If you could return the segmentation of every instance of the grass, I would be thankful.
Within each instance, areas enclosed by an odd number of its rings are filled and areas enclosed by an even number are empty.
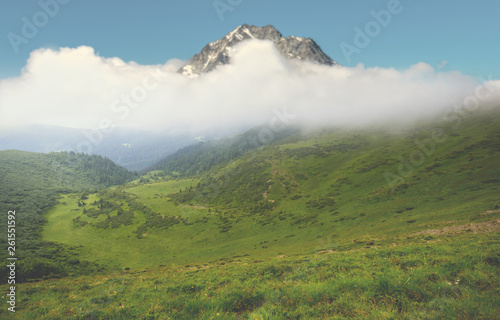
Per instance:
[[[209,172],[203,179],[182,179],[145,183],[134,182],[119,189],[163,218],[176,217],[182,222],[165,229],[149,228],[139,240],[133,232],[147,220],[143,209],[136,210],[133,224],[110,230],[94,228],[90,226],[75,229],[71,220],[79,216],[84,221],[92,223],[93,219],[84,216],[74,197],[56,206],[47,214],[48,222],[44,230],[44,239],[82,247],[82,258],[95,260],[121,268],[142,266],[155,267],[177,263],[197,262],[246,254],[258,257],[269,257],[293,251],[306,252],[313,249],[319,239],[330,239],[359,243],[376,240],[382,237],[400,237],[408,233],[429,229],[446,220],[450,225],[486,221],[492,218],[481,214],[498,206],[498,182],[483,183],[498,174],[499,148],[493,143],[484,143],[499,133],[495,122],[482,123],[492,115],[480,114],[458,133],[451,128],[445,128],[449,134],[446,143],[436,146],[433,155],[429,157],[391,191],[384,176],[387,171],[398,174],[399,156],[407,157],[415,148],[414,139],[424,141],[435,129],[415,131],[410,129],[394,137],[384,130],[325,130],[292,143],[265,147],[255,153],[243,156],[229,166]],[[213,191],[213,198],[203,202],[191,195],[204,193],[206,189]],[[237,171],[228,178],[218,179],[229,170]],[[114,243],[107,251],[99,249],[106,243]],[[126,199],[121,201],[126,210],[129,206]],[[102,214],[95,221],[104,219]]]
[[[133,268],[171,263],[173,255],[170,248],[176,248],[176,241],[175,236],[162,230],[156,230],[148,231],[148,235],[140,239],[133,233],[139,224],[145,220],[144,214],[137,212],[134,225],[122,225],[112,231],[88,226],[84,227],[74,227],[73,218],[82,217],[81,221],[85,221],[90,223],[104,220],[102,215],[96,219],[87,217],[82,214],[83,208],[78,207],[79,195],[65,195],[58,201],[61,202],[47,213],[48,223],[44,226],[43,235],[45,240],[63,243],[75,247],[80,247],[80,255],[81,259],[87,259],[116,268]],[[179,215],[172,204],[172,208],[168,208],[170,214]],[[89,203],[97,199],[97,195],[91,195],[87,201]],[[181,253],[185,247],[175,251]],[[183,214],[190,210],[184,208]],[[197,210],[191,209],[196,214]],[[85,208],[91,208],[88,204]]]
[[[156,319],[348,319],[500,319],[498,273],[500,257],[499,235],[500,203],[498,198],[500,151],[500,110],[477,112],[463,122],[459,130],[447,123],[423,124],[397,133],[380,129],[320,130],[283,143],[279,141],[243,155],[227,165],[220,165],[195,178],[181,178],[173,172],[152,172],[131,183],[89,195],[85,205],[79,205],[81,194],[64,194],[46,215],[43,239],[77,248],[78,257],[109,267],[108,273],[87,277],[56,279],[20,285],[20,292],[29,292],[20,302],[20,315],[25,319],[128,319],[133,318]],[[447,137],[427,147],[425,155],[418,143],[436,136],[436,126]],[[424,155],[417,163],[414,156],[419,149]],[[398,178],[387,182],[387,172]]]
[[[457,235],[453,237],[439,236],[430,241],[420,237],[398,241],[393,245],[326,252],[319,252],[315,254],[282,256],[261,260],[250,257],[238,257],[198,264],[117,272],[99,276],[56,279],[18,285],[21,295],[16,315],[23,319],[260,319],[472,319],[498,319],[500,300],[498,267],[500,254],[498,234],[478,233]]]
[[[188,216],[194,212],[182,206],[181,207],[175,206],[172,202],[168,202],[168,195],[178,192],[180,190],[185,190],[189,187],[195,186],[198,181],[197,179],[185,179],[183,180],[172,180],[164,182],[156,182],[145,184],[139,186],[127,188],[126,191],[137,196],[140,200],[142,202],[149,206],[153,210],[159,212],[167,212],[171,215],[175,215]]]
[[[338,213],[326,211],[312,216],[280,214],[287,219],[281,220],[274,217],[272,223],[262,222],[260,215],[250,216],[234,211],[177,204],[165,195],[172,190],[178,190],[179,186],[187,187],[197,181],[167,181],[126,188],[121,191],[127,197],[117,200],[125,211],[135,203],[155,209],[157,215],[165,217],[177,217],[181,222],[165,229],[152,227],[138,237],[136,230],[148,219],[143,211],[135,210],[133,223],[129,225],[123,224],[116,228],[97,228],[92,225],[106,219],[104,214],[94,217],[86,216],[78,205],[80,195],[63,195],[56,206],[46,214],[48,221],[43,230],[43,239],[79,248],[80,258],[118,269],[129,268],[167,266],[172,264],[203,263],[216,259],[247,255],[259,258],[267,258],[283,254],[311,252],[321,243],[325,250],[337,248],[338,243],[348,243],[350,248],[358,248],[370,241],[378,244],[403,237],[410,232],[416,232],[437,227],[444,219],[424,219],[418,214],[406,209],[402,214],[391,213],[392,223],[382,223],[378,218],[357,212],[347,219],[343,219]],[[456,214],[448,226],[489,221],[495,218],[499,213],[482,216],[477,212],[464,215]],[[87,201],[86,210],[96,208],[90,204],[99,199],[98,194],[92,194]],[[74,218],[89,224],[75,227]],[[110,213],[111,218],[117,217],[117,209]],[[113,192],[109,200],[113,201]],[[225,231],[228,224],[230,229]]]

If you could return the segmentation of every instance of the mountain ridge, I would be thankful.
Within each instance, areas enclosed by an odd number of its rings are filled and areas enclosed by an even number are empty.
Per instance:
[[[281,55],[288,59],[309,60],[321,64],[332,66],[341,66],[326,54],[325,54],[317,43],[311,38],[291,36],[285,38],[274,26],[270,25],[259,27],[253,25],[243,24],[224,36],[224,37],[216,41],[208,43],[200,52],[189,59],[187,63],[178,70],[178,72],[191,77],[195,77],[213,70],[218,66],[230,63],[230,56],[232,47],[239,43],[250,39],[269,40],[273,42]]]

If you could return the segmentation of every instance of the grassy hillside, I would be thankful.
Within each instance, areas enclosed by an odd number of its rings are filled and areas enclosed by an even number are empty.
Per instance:
[[[188,177],[197,176],[213,168],[219,168],[240,157],[246,153],[256,149],[260,147],[264,144],[261,140],[259,134],[261,131],[262,127],[258,127],[243,133],[232,137],[219,140],[213,140],[206,142],[201,142],[197,144],[184,147],[178,151],[155,164],[144,171],[145,172],[158,170],[166,172],[168,174],[174,173],[183,177]],[[276,143],[292,136],[300,130],[295,127],[290,127],[277,132],[272,139]]]
[[[21,319],[260,319],[498,319],[500,299],[498,268],[499,264],[498,248],[500,241],[497,233],[469,232],[461,231],[433,235],[409,235],[411,239],[394,239],[390,245],[364,245],[357,249],[319,250],[315,253],[282,255],[267,259],[237,256],[219,259],[206,263],[195,263],[150,269],[141,268],[111,273],[105,275],[47,280],[19,285],[17,291],[23,293],[15,315]],[[6,316],[8,312],[2,307],[0,316]],[[318,249],[324,244],[318,243]]]
[[[341,237],[350,237],[362,234],[364,238],[375,237],[379,234],[397,235],[411,227],[423,229],[441,221],[450,221],[467,219],[477,221],[488,219],[479,215],[483,211],[499,209],[500,166],[500,108],[479,111],[463,121],[459,128],[455,128],[455,123],[438,122],[416,126],[397,133],[385,129],[359,130],[326,130],[309,134],[296,143],[265,146],[258,151],[247,154],[222,169],[210,171],[201,180],[199,186],[170,196],[181,203],[217,207],[229,212],[238,212],[252,217],[264,226],[286,224],[312,227],[317,234],[329,233]],[[228,226],[234,224],[238,217],[228,218]]]
[[[466,223],[480,223],[491,221],[495,216],[483,212],[499,210],[500,201],[498,197],[500,152],[500,120],[498,108],[469,117],[458,131],[444,122],[438,131],[434,124],[421,126],[397,133],[386,130],[327,130],[309,133],[296,142],[262,147],[254,152],[249,152],[226,166],[208,171],[200,179],[172,180],[143,183],[136,182],[113,191],[92,195],[84,207],[78,207],[78,196],[69,196],[47,214],[49,222],[44,229],[44,239],[83,247],[84,258],[95,257],[99,263],[110,263],[119,268],[142,266],[156,267],[173,263],[206,262],[213,258],[229,258],[235,255],[249,255],[257,257],[269,257],[292,252],[305,252],[316,248],[318,239],[334,239],[324,249],[341,239],[355,247],[368,243],[385,243],[409,233],[435,228],[445,222],[451,226]],[[415,141],[427,141],[437,132],[441,133],[440,141],[426,147],[433,153],[425,156],[410,174],[402,175],[398,170],[404,158],[419,150]],[[110,252],[95,250],[103,241],[115,244]],[[154,254],[161,248],[162,255]]]
[[[147,315],[150,319],[208,319],[219,317],[228,319],[375,318],[493,319],[498,316],[500,203],[498,196],[500,171],[500,108],[489,108],[466,114],[460,123],[439,120],[413,125],[402,130],[384,128],[344,129],[329,128],[301,133],[294,131],[268,145],[238,153],[232,140],[224,141],[187,164],[185,150],[174,156],[171,169],[153,172],[128,184],[89,194],[82,201],[81,194],[66,194],[46,215],[48,222],[44,227],[43,239],[73,247],[79,258],[107,266],[116,272],[102,277],[69,279],[25,286],[30,293],[26,317],[69,317],[127,318]],[[64,296],[70,297],[66,304],[55,308],[56,302]],[[189,179],[171,178],[174,170],[184,176],[194,176]],[[43,311],[41,300],[55,307]],[[193,164],[194,171],[181,171]],[[48,285],[58,289],[44,289]]]
[[[20,263],[22,272],[18,281],[30,276],[32,270],[46,266],[55,270],[60,273],[64,271],[64,263],[58,265],[58,261],[68,260],[72,255],[70,251],[66,250],[59,244],[48,243],[40,240],[40,228],[45,219],[42,214],[56,203],[56,197],[62,193],[91,191],[130,181],[135,175],[105,158],[67,152],[43,154],[12,150],[0,151],[0,206],[3,210],[0,214],[0,227],[2,231],[0,242],[2,249],[0,257],[4,258],[7,253],[6,246],[7,212],[15,210],[16,214],[17,257],[21,259]],[[22,260],[28,258],[31,262],[30,266],[23,264]],[[1,277],[5,277],[6,273],[2,272]]]

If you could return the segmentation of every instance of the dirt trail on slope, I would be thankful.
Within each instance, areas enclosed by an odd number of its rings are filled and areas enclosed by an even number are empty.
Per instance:
[[[432,229],[426,230],[411,234],[412,236],[419,235],[433,235],[454,234],[458,234],[470,232],[477,233],[500,232],[500,219],[496,219],[488,221],[476,223],[472,223],[461,225],[446,227],[439,229]]]

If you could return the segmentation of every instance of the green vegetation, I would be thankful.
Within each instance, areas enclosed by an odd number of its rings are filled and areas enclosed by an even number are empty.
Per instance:
[[[258,130],[225,140],[184,148],[149,172],[131,182],[103,190],[85,188],[61,193],[57,203],[45,213],[46,222],[41,233],[44,242],[72,248],[72,256],[66,259],[71,266],[106,267],[104,274],[23,284],[19,287],[29,292],[20,311],[23,318],[114,319],[146,318],[153,319],[313,319],[317,318],[428,319],[493,319],[499,317],[499,236],[500,202],[498,195],[500,184],[500,108],[490,108],[463,115],[461,123],[429,122],[398,130],[375,128],[325,128],[306,132],[293,128],[278,134],[271,144],[263,146],[248,143]],[[46,261],[38,266],[41,270],[58,268]]]
[[[330,232],[341,237],[360,235],[367,237],[383,234],[399,235],[411,228],[427,228],[435,222],[460,220],[485,220],[479,214],[499,205],[498,195],[500,180],[493,178],[500,176],[500,112],[498,108],[472,114],[458,129],[455,124],[437,123],[421,125],[397,134],[383,129],[347,130],[325,130],[304,136],[300,141],[262,147],[259,151],[246,154],[227,166],[205,173],[197,187],[169,196],[181,203],[193,205],[216,207],[222,212],[232,212],[238,220],[237,213],[250,216],[266,225],[298,224],[302,228],[312,228],[319,236]]]
[[[258,127],[241,134],[237,135],[233,137],[220,140],[215,140],[184,147],[175,153],[145,170],[145,172],[156,170],[173,173],[185,177],[190,177],[199,175],[213,168],[222,167],[231,161],[261,146],[262,142],[259,139],[259,133],[262,128]],[[280,141],[289,138],[300,129],[291,127],[281,131],[274,136],[274,141]]]
[[[456,237],[436,236],[430,241],[421,236],[406,240],[397,240],[394,245],[365,247],[354,250],[339,248],[334,251],[321,251],[314,254],[282,256],[264,260],[238,256],[228,259],[215,260],[205,264],[173,265],[164,268],[123,271],[105,275],[42,281],[20,285],[18,291],[25,293],[16,315],[24,319],[279,319],[498,319],[497,307],[500,303],[498,267],[500,257],[497,251],[491,250],[493,243],[498,247],[500,238],[496,235],[484,234],[465,234]],[[5,316],[8,311],[0,308],[0,316]]]
[[[49,242],[40,239],[41,226],[46,221],[42,214],[54,205],[59,194],[74,192],[93,191],[132,180],[135,175],[106,158],[66,152],[42,154],[11,150],[0,151],[0,206],[3,210],[0,214],[0,230],[7,230],[7,213],[12,210],[16,210],[16,254],[22,272],[18,276],[18,281],[46,276],[88,273],[101,269],[94,265],[87,262],[76,264],[67,263],[77,259],[77,248]],[[4,233],[0,240],[1,247],[0,258],[5,261],[7,253],[7,237]],[[0,280],[5,282],[7,274],[2,268]]]

